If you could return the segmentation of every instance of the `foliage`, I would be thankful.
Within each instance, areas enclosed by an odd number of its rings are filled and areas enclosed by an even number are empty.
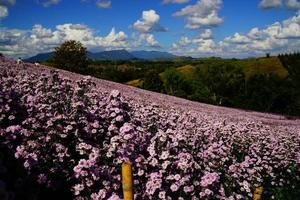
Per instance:
[[[214,93],[216,100],[220,105],[231,106],[238,106],[239,102],[242,97],[243,93],[245,89],[245,78],[244,74],[240,68],[235,67],[229,63],[216,63],[204,69],[198,71],[203,83]]]
[[[283,64],[283,65],[287,70],[289,73],[290,78],[294,81],[295,81],[298,86],[300,86],[300,53],[295,53],[293,54],[279,55],[279,58]]]
[[[143,81],[142,88],[153,91],[158,92],[162,92],[163,90],[163,83],[158,73],[154,70],[149,70],[145,75],[143,79]]]
[[[58,47],[56,47],[54,53],[52,63],[58,68],[81,73],[84,73],[86,68],[88,64],[87,59],[87,55],[86,48],[84,48],[82,44],[78,41],[73,40],[70,40],[66,41]]]
[[[162,75],[162,76],[164,88],[167,94],[173,95],[181,97],[184,97],[192,93],[192,87],[188,79],[182,74],[177,71],[173,68],[168,68]]]

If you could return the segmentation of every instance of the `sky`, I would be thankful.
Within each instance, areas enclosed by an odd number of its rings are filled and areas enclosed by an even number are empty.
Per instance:
[[[140,50],[149,50],[164,51],[183,56],[204,57],[210,56],[243,58],[261,56],[270,53],[274,55],[280,53],[286,53],[300,50],[300,0],[294,0],[0,0],[0,52],[9,57],[27,57],[45,52],[49,52],[67,40],[79,40],[89,51],[96,52],[107,50],[125,49],[129,51]]]

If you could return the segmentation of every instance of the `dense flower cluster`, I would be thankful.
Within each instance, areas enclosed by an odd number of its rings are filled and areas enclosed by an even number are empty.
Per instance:
[[[120,165],[125,161],[133,162],[135,199],[250,199],[256,187],[277,188],[288,185],[292,189],[299,186],[300,132],[298,121],[293,126],[275,125],[269,120],[269,126],[255,117],[238,117],[219,115],[217,111],[210,113],[184,110],[184,106],[176,107],[149,103],[149,101],[131,98],[124,99],[118,90],[113,90],[109,93],[99,89],[89,76],[74,80],[64,72],[39,69],[29,64],[14,65],[10,60],[0,61],[0,143],[10,149],[28,172],[35,175],[37,182],[48,187],[58,187],[57,180],[62,178],[67,182],[76,199],[105,199],[116,200],[122,198],[121,177]]]

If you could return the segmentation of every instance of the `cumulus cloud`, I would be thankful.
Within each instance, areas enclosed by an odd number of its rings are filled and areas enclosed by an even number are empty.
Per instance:
[[[265,9],[280,7],[282,4],[282,0],[263,0],[259,3],[259,7]]]
[[[40,4],[45,7],[49,7],[49,6],[58,4],[61,0],[37,0],[37,3]]]
[[[96,3],[96,4],[99,8],[108,9],[106,8],[111,8],[111,4],[112,4],[111,0],[97,0]]]
[[[167,29],[161,26],[159,22],[160,21],[160,17],[156,12],[155,10],[149,10],[147,11],[143,11],[142,16],[142,18],[138,20],[133,24],[133,28],[138,31],[142,33],[162,32],[163,32],[167,30]]]
[[[143,40],[147,43],[146,44],[148,47],[157,48],[161,47],[160,43],[155,39],[153,34],[145,33],[147,34],[141,34],[141,40]]]
[[[212,39],[213,35],[212,31],[210,30],[212,29],[205,29],[198,37],[198,38],[207,39]]]
[[[289,51],[299,50],[300,36],[300,14],[295,16],[281,22],[276,22],[270,25],[263,29],[255,28],[251,29],[247,34],[236,33],[232,36],[227,37],[224,39],[224,43],[227,43],[226,49],[234,53],[241,52],[252,54],[256,54],[260,55],[266,52],[279,53]]]
[[[245,35],[243,35],[239,33],[235,33],[233,36],[227,37],[223,40],[230,43],[243,44],[247,43],[251,40]]]
[[[201,53],[217,53],[218,49],[216,44],[214,40],[210,39],[198,39],[197,41],[196,39],[197,47],[197,51]]]
[[[8,15],[8,11],[7,7],[3,6],[0,5],[0,19],[3,18],[7,17]]]
[[[8,8],[9,6],[13,6],[16,2],[15,0],[0,0],[0,21],[3,18],[7,17],[9,14]]]
[[[188,37],[184,36],[182,36],[179,41],[178,44],[181,46],[186,46],[190,44],[191,42],[191,41]]]
[[[294,10],[300,10],[300,2],[297,0],[285,0],[285,4],[287,8]]]
[[[181,36],[181,37],[178,42],[173,43],[172,46],[172,50],[183,51],[183,49],[191,44],[192,44],[192,39],[191,41],[188,37],[184,36]]]
[[[170,51],[175,54],[182,55],[199,57],[200,56],[209,56],[214,55],[220,52],[220,48],[213,39],[212,32],[209,28],[203,31],[203,32],[191,39],[187,38],[189,37],[182,36],[178,42],[172,44]]]
[[[14,57],[20,56],[25,57],[31,56],[38,53],[51,51],[57,46],[67,40],[77,40],[83,43],[84,46],[89,50],[100,50],[125,49],[129,49],[130,47],[127,36],[123,31],[117,32],[115,28],[112,28],[110,32],[105,36],[100,36],[96,35],[94,30],[83,24],[65,24],[57,25],[54,31],[37,24],[32,27],[32,30],[28,31],[11,29],[1,28],[0,31],[0,51],[7,55]]]
[[[259,4],[259,7],[264,9],[268,9],[281,7],[283,6],[287,8],[287,9],[296,10],[300,10],[300,2],[297,0],[261,0]]]
[[[196,4],[192,5],[189,5],[183,8],[179,11],[174,13],[173,15],[177,17],[185,17],[187,22],[186,24],[186,28],[193,29],[197,29],[206,26],[215,26],[221,24],[224,20],[218,16],[218,12],[221,8],[222,4],[222,0],[198,0]]]
[[[192,42],[186,47],[179,44],[179,42],[172,44],[170,51],[179,55],[207,56],[214,55],[214,56],[233,57],[240,57],[259,56],[263,55],[267,52],[274,54],[291,51],[299,51],[300,41],[300,13],[294,16],[285,20],[268,25],[264,28],[259,28],[255,27],[251,29],[246,33],[242,33],[238,32],[225,38],[221,41],[217,41],[213,39],[211,31],[205,30],[190,41]]]
[[[164,4],[168,4],[172,3],[177,4],[181,4],[189,2],[189,0],[163,0],[162,3]]]
[[[5,6],[9,7],[7,6],[13,6],[16,2],[16,0],[0,0],[0,5]]]

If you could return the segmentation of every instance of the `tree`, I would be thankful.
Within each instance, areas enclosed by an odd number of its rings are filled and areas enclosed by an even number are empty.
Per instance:
[[[157,92],[161,92],[163,89],[163,82],[162,82],[158,72],[155,70],[148,70],[150,71],[146,72],[145,77],[143,79],[143,86],[142,86],[144,89],[153,91]]]
[[[78,41],[73,40],[70,40],[66,41],[58,47],[55,48],[55,50],[53,58],[53,62],[55,66],[55,67],[60,68],[71,71],[82,73],[84,73],[86,68],[88,64],[86,48]]]
[[[237,106],[241,104],[242,98],[245,92],[245,76],[242,70],[238,67],[233,66],[231,63],[223,62],[218,62],[210,65],[206,69],[202,70],[204,74],[201,75],[204,82],[211,92],[215,94],[215,98],[218,104],[226,106]]]
[[[192,94],[192,85],[188,79],[182,74],[178,72],[177,72],[175,68],[168,68],[163,74],[163,83],[165,90],[167,93],[167,94],[185,98],[187,98],[187,96]]]

